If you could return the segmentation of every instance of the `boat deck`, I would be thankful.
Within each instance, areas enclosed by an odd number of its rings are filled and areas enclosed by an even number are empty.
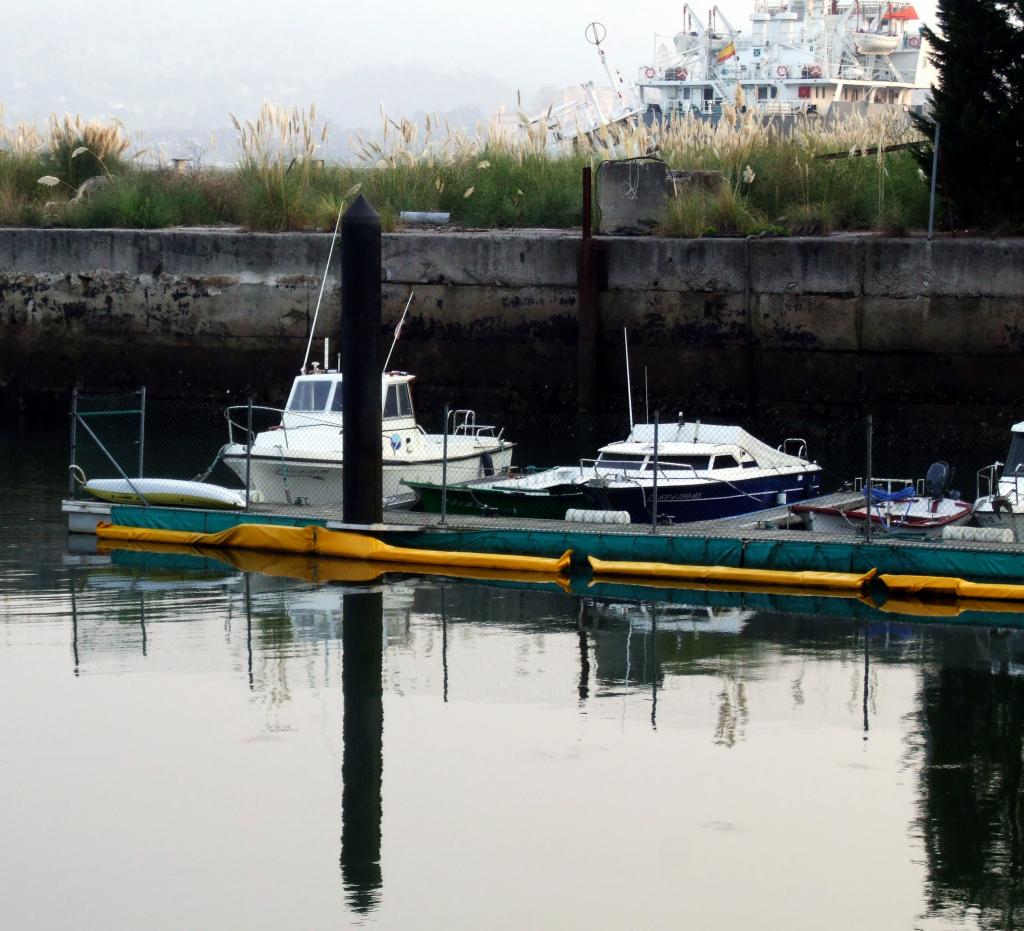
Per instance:
[[[659,524],[656,532],[649,523],[609,524],[477,515],[449,514],[442,520],[441,514],[399,509],[385,509],[383,523],[369,526],[345,523],[341,507],[273,504],[251,504],[247,513],[276,517],[307,518],[335,530],[355,530],[388,533],[414,533],[426,530],[473,531],[505,529],[513,530],[568,531],[576,533],[607,533],[623,535],[652,534],[667,536],[713,536],[732,537],[738,531],[787,530],[783,539],[792,537],[792,531],[803,527],[802,519],[783,506],[733,517],[697,522]],[[864,503],[863,494],[851,492],[841,492],[810,499],[802,503],[823,507],[844,507]],[[833,534],[828,539],[849,540],[851,535]],[[815,538],[826,538],[821,534],[815,534]]]

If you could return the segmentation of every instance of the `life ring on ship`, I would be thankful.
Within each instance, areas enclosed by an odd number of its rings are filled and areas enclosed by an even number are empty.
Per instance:
[[[921,44],[921,38],[918,36],[911,36],[908,43],[910,47],[915,49],[920,48]]]
[[[688,77],[688,72],[686,68],[682,67],[677,67],[675,70],[675,76],[677,80],[685,81]]]
[[[656,73],[654,67],[645,67],[644,74],[647,79],[653,79]]]
[[[819,79],[822,75],[822,70],[820,66],[816,65],[812,65],[809,70],[809,76],[813,79]]]
[[[777,75],[780,77],[785,78],[789,76],[789,69],[784,65],[779,65],[777,68]]]

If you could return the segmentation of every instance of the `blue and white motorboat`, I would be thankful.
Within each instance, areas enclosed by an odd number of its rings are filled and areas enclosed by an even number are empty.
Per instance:
[[[447,507],[453,513],[564,519],[569,509],[627,512],[630,523],[649,523],[654,519],[656,494],[658,522],[671,523],[705,521],[742,515],[802,501],[819,495],[821,467],[806,458],[806,441],[788,439],[780,449],[771,448],[738,426],[679,421],[659,425],[656,451],[654,423],[635,424],[626,440],[600,447],[598,458],[514,477],[497,477],[450,485],[446,488]],[[410,482],[427,510],[438,510],[441,486]]]
[[[779,449],[767,445],[738,426],[681,421],[659,425],[655,451],[655,424],[635,424],[626,440],[601,447],[597,460],[581,462],[581,471],[591,492],[607,509],[628,511],[632,522],[650,522],[654,514],[655,479],[657,486],[657,514],[660,521],[683,523],[733,517],[805,500],[819,495],[821,467],[806,458],[806,441],[789,438]]]

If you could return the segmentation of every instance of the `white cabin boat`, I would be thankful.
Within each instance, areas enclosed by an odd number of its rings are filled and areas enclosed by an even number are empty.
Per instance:
[[[1024,542],[1024,420],[1013,425],[1011,429],[1011,441],[1005,464],[998,461],[978,472],[977,499],[975,503],[975,522],[981,527],[1012,528],[1015,542]],[[983,487],[986,493],[982,494]]]
[[[315,505],[340,505],[342,500],[343,419],[342,408],[342,373],[334,371],[318,371],[296,377],[284,409],[258,408],[280,416],[278,424],[255,434],[249,445],[245,440],[245,405],[228,409],[229,443],[221,450],[220,459],[245,483],[248,470],[252,490],[261,501]],[[415,376],[404,372],[386,372],[382,378],[382,425],[383,491],[385,503],[396,505],[414,498],[401,483],[404,479],[441,482],[447,446],[447,481],[463,481],[509,469],[513,447],[494,426],[477,424],[474,410],[452,411],[443,434],[428,434],[415,420],[410,386]],[[235,441],[240,430],[243,442]]]

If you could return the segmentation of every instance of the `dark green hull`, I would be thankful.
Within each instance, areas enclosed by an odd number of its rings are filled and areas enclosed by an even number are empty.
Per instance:
[[[566,511],[571,508],[592,509],[599,506],[591,495],[577,487],[565,485],[557,486],[546,492],[531,493],[519,491],[512,492],[492,489],[484,485],[457,484],[447,486],[446,513],[455,514],[557,520],[564,520]],[[438,484],[407,481],[406,485],[415,491],[419,498],[423,510],[429,513],[441,513],[442,486]]]

